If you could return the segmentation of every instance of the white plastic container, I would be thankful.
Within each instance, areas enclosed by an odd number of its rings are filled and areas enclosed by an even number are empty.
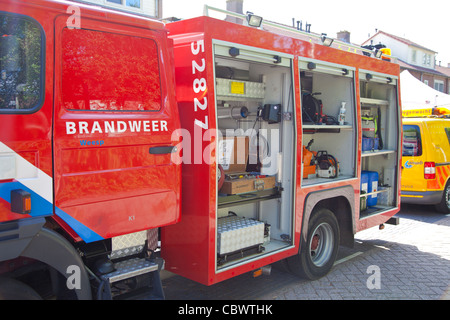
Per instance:
[[[341,106],[339,114],[339,125],[344,125],[345,121],[345,116],[346,110],[345,105],[346,107],[346,102],[341,102]]]

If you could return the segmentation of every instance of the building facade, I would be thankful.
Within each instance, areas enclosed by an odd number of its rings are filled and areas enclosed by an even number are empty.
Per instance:
[[[429,86],[441,92],[450,93],[450,68],[443,67],[436,63],[436,56],[437,52],[407,39],[381,31],[377,31],[375,35],[366,40],[362,45],[371,45],[382,44],[391,49],[392,55],[396,57],[400,66],[401,70],[407,70],[415,77]]]

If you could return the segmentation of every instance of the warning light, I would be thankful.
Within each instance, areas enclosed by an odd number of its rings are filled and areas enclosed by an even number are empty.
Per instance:
[[[23,214],[30,214],[31,212],[31,194],[28,192],[21,189],[17,189],[15,190],[11,190],[11,211],[16,213]]]

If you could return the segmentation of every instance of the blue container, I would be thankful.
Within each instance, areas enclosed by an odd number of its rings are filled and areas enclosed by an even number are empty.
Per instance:
[[[362,151],[368,151],[372,149],[372,147],[371,138],[364,138],[363,136],[362,141]]]
[[[370,171],[362,171],[361,176],[361,190],[365,191],[368,193],[374,192],[378,191],[378,172]],[[367,205],[368,207],[377,205],[377,194],[374,195],[372,195],[368,196],[367,201]],[[364,189],[363,183],[367,183],[366,187]]]
[[[366,172],[362,171],[361,176],[361,183],[360,187],[361,189],[361,194],[369,192],[368,191],[368,175]],[[361,206],[360,210],[365,210],[367,207],[367,196],[364,196],[360,199],[362,199],[360,202]]]
[[[374,150],[378,150],[379,148],[379,138],[373,138],[373,148]]]
[[[368,191],[368,175],[367,171],[362,171],[361,176],[361,191],[364,191],[366,194]]]
[[[362,151],[365,151],[378,150],[379,146],[379,138],[367,138],[363,137],[362,140]]]

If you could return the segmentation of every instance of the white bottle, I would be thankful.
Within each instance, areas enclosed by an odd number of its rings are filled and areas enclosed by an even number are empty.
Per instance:
[[[344,125],[345,121],[345,114],[346,110],[345,108],[346,102],[341,102],[341,106],[339,114],[339,125]]]

